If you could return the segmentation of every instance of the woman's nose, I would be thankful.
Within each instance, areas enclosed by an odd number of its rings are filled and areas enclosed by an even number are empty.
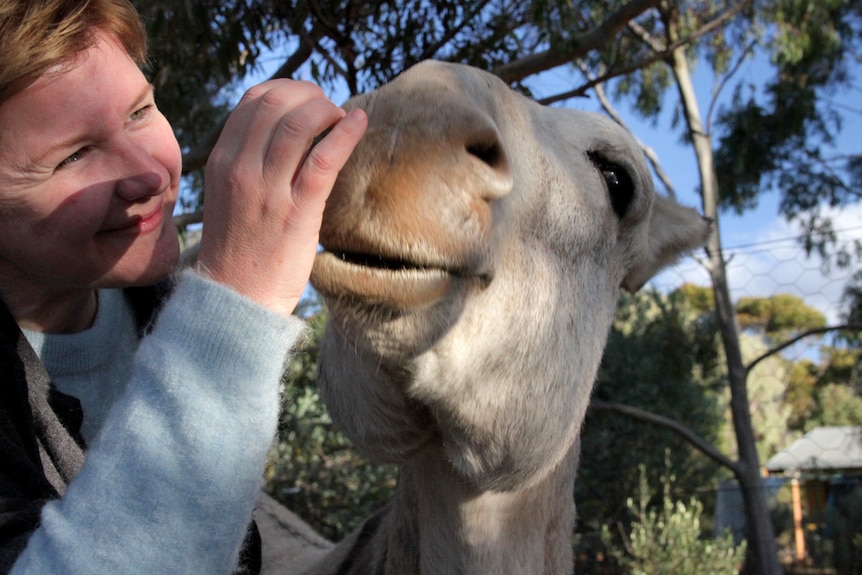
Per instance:
[[[134,202],[164,193],[170,187],[170,175],[166,167],[161,163],[143,146],[131,140],[125,143],[118,159],[118,171],[115,189],[117,195],[125,201]]]

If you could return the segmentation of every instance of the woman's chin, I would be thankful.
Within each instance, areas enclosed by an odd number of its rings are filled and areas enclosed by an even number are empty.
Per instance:
[[[104,288],[114,288],[137,287],[156,284],[167,278],[176,268],[179,258],[179,245],[177,240],[171,242],[165,242],[156,250],[147,255],[142,254],[138,257],[131,258],[132,254],[127,254],[128,259],[119,261],[115,267],[107,273],[95,287]]]

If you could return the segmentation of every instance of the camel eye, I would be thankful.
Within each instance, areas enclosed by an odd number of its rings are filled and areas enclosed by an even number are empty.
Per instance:
[[[634,197],[634,183],[628,171],[620,165],[608,160],[596,152],[592,152],[588,154],[591,161],[596,168],[602,175],[606,183],[610,201],[613,210],[619,218],[623,218],[627,211]]]

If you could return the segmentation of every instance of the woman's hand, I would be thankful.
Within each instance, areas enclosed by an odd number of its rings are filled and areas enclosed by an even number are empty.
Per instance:
[[[198,261],[202,273],[279,313],[292,314],[306,286],[317,248],[319,230],[326,200],[341,169],[366,129],[368,119],[360,109],[347,114],[324,96],[319,87],[306,82],[287,80],[272,80],[249,89],[231,115],[208,161],[205,174],[205,204],[203,233]],[[330,132],[312,148],[313,139],[331,127]]]

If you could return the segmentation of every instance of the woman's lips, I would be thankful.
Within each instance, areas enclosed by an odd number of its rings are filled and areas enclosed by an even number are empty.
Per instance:
[[[111,225],[102,230],[102,233],[109,232],[127,232],[139,234],[145,234],[157,229],[160,229],[164,220],[163,207],[161,204],[150,212],[141,216],[129,218],[123,221]]]

